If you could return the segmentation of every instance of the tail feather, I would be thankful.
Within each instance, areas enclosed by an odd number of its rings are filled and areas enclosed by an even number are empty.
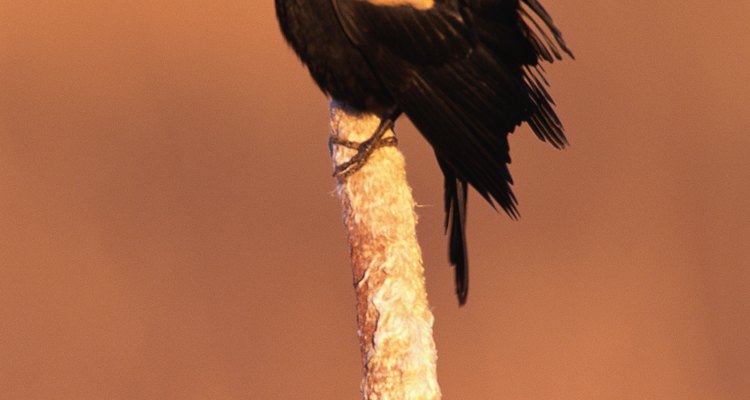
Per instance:
[[[456,293],[459,301],[459,305],[463,306],[466,302],[468,294],[468,261],[466,241],[467,188],[466,182],[456,178],[450,167],[438,158],[445,177],[445,214],[446,212],[445,225],[446,233],[449,234],[449,261],[454,267]]]

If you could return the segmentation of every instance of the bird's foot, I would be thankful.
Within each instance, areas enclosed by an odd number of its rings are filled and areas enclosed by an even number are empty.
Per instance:
[[[337,166],[333,174],[334,177],[345,178],[353,174],[363,167],[369,158],[376,149],[380,147],[391,146],[396,146],[398,141],[395,136],[377,138],[373,137],[362,143],[354,142],[336,137],[331,137],[330,140],[331,145],[338,145],[357,150],[357,153],[349,160]]]
[[[337,166],[334,171],[333,176],[339,178],[345,178],[353,174],[363,167],[371,155],[377,148],[387,146],[396,146],[398,142],[395,136],[384,137],[387,131],[393,128],[397,115],[383,119],[374,134],[367,140],[361,143],[351,141],[332,136],[329,140],[329,146],[338,145],[357,150],[357,153],[349,160]]]

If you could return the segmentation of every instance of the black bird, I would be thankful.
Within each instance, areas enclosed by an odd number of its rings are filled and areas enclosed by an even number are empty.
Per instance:
[[[328,95],[352,109],[378,114],[382,120],[381,126],[351,162],[340,167],[335,174],[346,175],[356,171],[380,142],[382,135],[403,111],[432,146],[445,179],[446,231],[450,232],[449,259],[455,267],[456,289],[460,305],[465,303],[468,291],[468,269],[465,237],[467,182],[493,206],[498,205],[514,219],[518,217],[517,202],[511,188],[512,180],[507,166],[510,162],[508,136],[521,122],[527,122],[538,138],[560,149],[567,144],[562,125],[552,107],[554,103],[545,88],[547,84],[540,63],[562,59],[562,52],[573,56],[549,15],[537,0],[275,0],[277,14],[284,36],[308,68],[317,85]]]

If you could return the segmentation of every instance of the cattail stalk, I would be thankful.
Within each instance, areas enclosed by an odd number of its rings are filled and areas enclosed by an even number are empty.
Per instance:
[[[436,374],[436,348],[432,334],[433,316],[428,305],[421,252],[416,236],[416,224],[415,203],[406,180],[404,157],[394,145],[377,148],[362,168],[349,176],[339,178],[337,191],[341,202],[349,246],[357,303],[358,334],[365,375],[362,384],[363,398],[367,400],[433,400],[441,397]],[[345,141],[360,142],[367,140],[378,127],[380,120],[377,116],[359,113],[346,109],[334,101],[331,105],[331,135]],[[354,155],[357,151],[342,145],[331,144],[331,156],[334,166],[344,163]],[[385,137],[393,137],[393,132],[389,131]]]

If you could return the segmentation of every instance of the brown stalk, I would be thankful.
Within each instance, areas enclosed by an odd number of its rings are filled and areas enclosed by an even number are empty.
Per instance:
[[[404,158],[395,145],[377,148],[361,169],[347,177],[339,178],[337,191],[342,206],[350,253],[357,303],[358,334],[365,375],[362,384],[363,398],[369,400],[439,399],[441,395],[436,376],[436,350],[432,332],[434,318],[428,306],[421,252],[416,236],[416,224],[415,203],[406,179]],[[380,119],[373,115],[356,113],[331,102],[331,135],[340,139],[360,143],[368,139],[379,125]],[[344,163],[357,151],[341,145],[331,145],[331,156],[334,166]],[[390,130],[385,137],[394,135]]]

